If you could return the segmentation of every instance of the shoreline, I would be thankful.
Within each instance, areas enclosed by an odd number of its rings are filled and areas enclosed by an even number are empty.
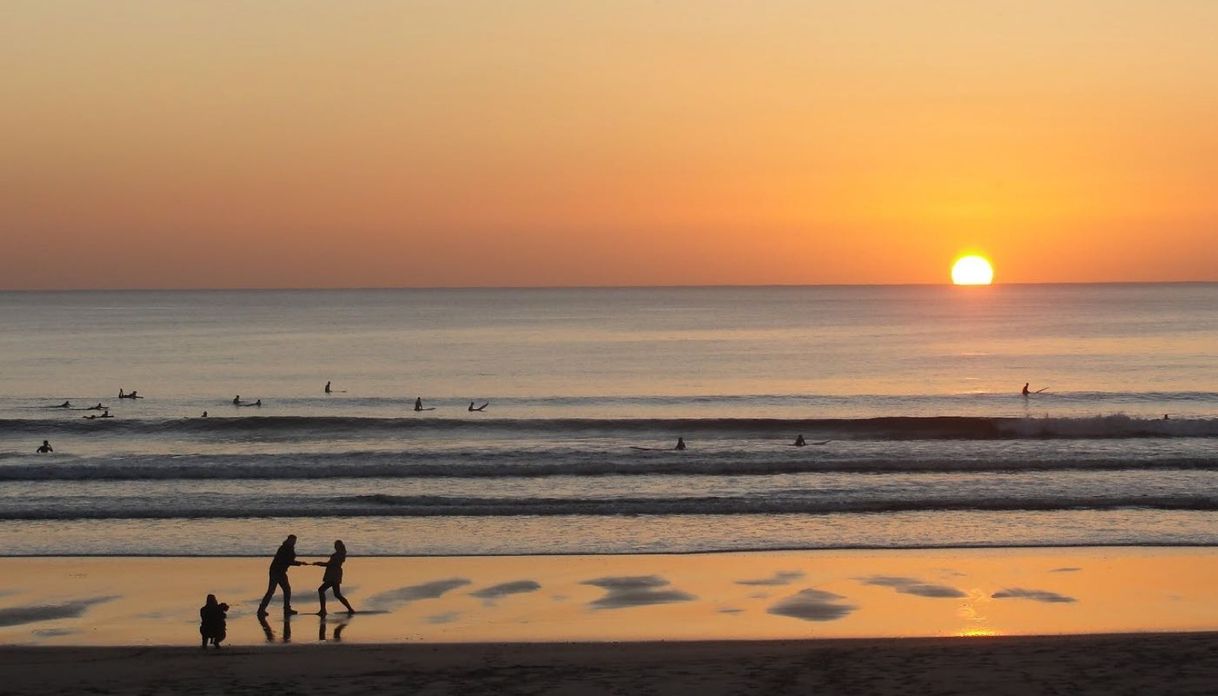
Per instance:
[[[1218,632],[955,638],[900,638],[594,643],[524,643],[293,645],[274,649],[242,648],[203,651],[196,647],[0,647],[0,677],[8,694],[64,694],[88,691],[113,694],[261,693],[350,694],[401,692],[432,694],[539,694],[671,693],[704,696],[739,693],[998,694],[1211,693],[1218,680]]]

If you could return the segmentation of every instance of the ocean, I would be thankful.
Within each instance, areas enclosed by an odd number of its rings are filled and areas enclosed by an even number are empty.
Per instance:
[[[0,553],[7,555],[268,555],[288,532],[299,535],[301,554],[323,553],[340,537],[354,555],[612,554],[778,549],[1116,545],[1218,545],[1218,284],[716,288],[44,292],[0,292]],[[114,417],[87,419],[98,403]],[[55,453],[34,453],[44,439]],[[118,400],[119,389],[144,397]]]

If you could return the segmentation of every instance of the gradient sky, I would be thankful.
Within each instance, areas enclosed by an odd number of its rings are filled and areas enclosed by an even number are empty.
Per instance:
[[[945,282],[954,255],[975,250],[993,258],[998,282],[1218,280],[1218,3],[1211,0],[853,0],[849,2],[676,0],[359,2],[150,0],[6,0],[0,10],[0,288],[259,287],[888,283]]]

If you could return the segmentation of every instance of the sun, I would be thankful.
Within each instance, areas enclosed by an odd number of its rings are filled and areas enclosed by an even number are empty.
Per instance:
[[[981,256],[971,255],[962,257],[955,261],[951,270],[952,281],[956,285],[991,285],[993,278],[993,270],[990,262]]]

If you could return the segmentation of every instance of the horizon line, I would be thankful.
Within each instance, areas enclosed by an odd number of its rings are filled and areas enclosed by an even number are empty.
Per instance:
[[[1031,282],[998,282],[982,286],[958,286],[950,282],[934,283],[929,282],[893,283],[762,283],[758,284],[738,283],[709,284],[627,285],[455,285],[397,286],[339,286],[317,287],[291,286],[264,286],[258,287],[238,286],[158,287],[76,287],[54,288],[0,288],[0,293],[140,292],[232,292],[361,291],[421,290],[595,290],[651,289],[784,288],[842,288],[963,287],[976,288],[1002,286],[1067,286],[1160,285],[1197,285],[1218,284],[1218,279],[1210,280],[1116,281],[1053,281]]]

